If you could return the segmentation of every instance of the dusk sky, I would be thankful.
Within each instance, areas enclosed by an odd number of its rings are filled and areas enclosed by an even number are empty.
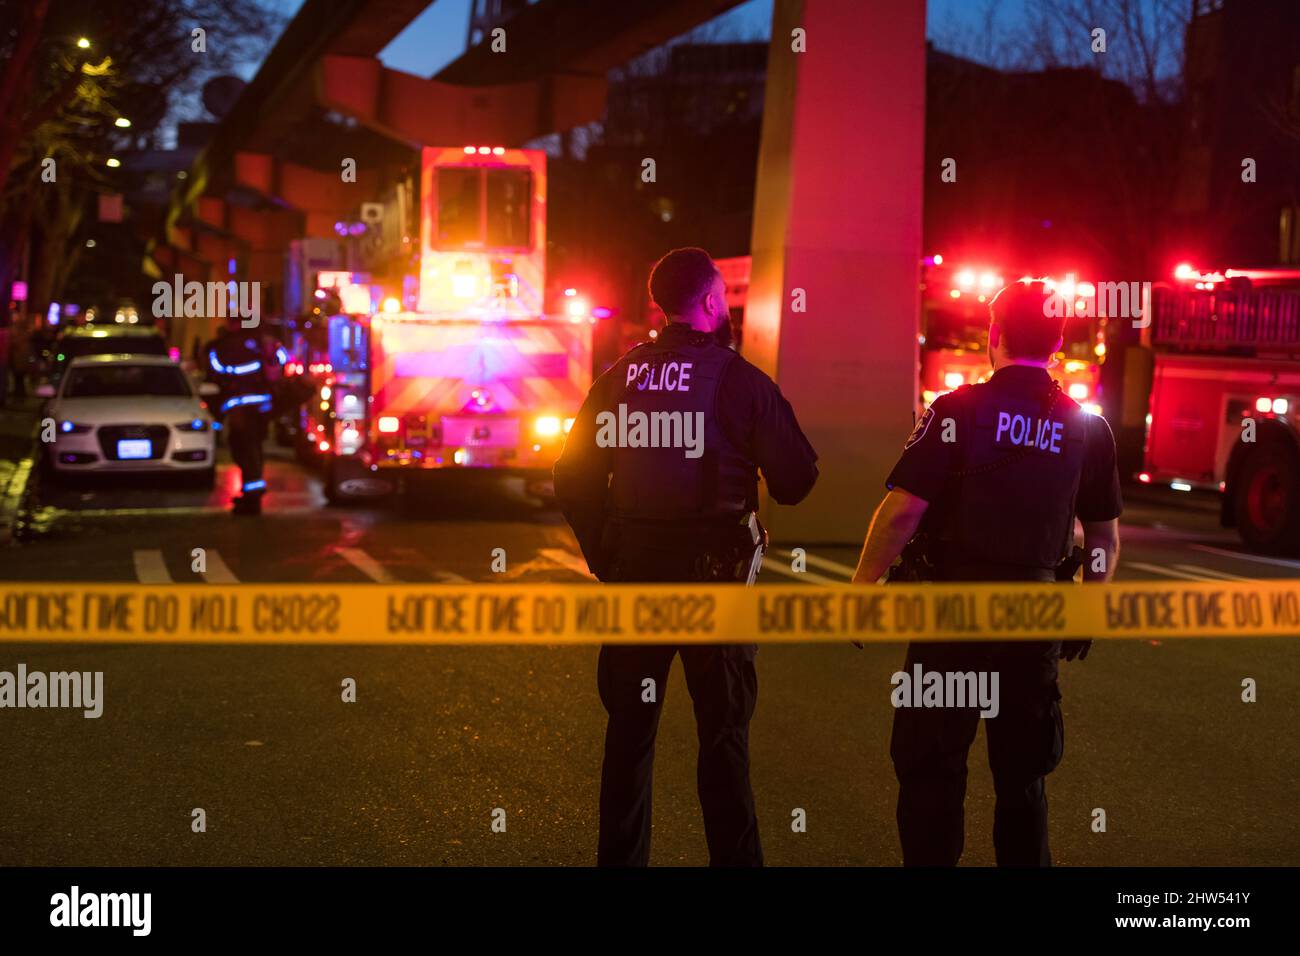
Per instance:
[[[381,58],[389,67],[424,76],[430,76],[461,53],[464,47],[471,0],[437,0],[383,51]],[[987,0],[927,0],[928,36],[942,47],[948,40],[974,30],[982,29]],[[741,39],[764,39],[769,34],[773,0],[749,0],[718,19]],[[1025,24],[1027,0],[996,0],[996,23],[1002,28],[1013,30]],[[279,0],[277,6],[290,17],[301,7],[303,0]],[[985,45],[974,41],[963,51],[978,58],[978,50]]]

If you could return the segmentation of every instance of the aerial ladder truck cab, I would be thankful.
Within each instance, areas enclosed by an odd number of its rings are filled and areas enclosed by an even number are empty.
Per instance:
[[[1174,282],[1154,287],[1152,325],[1144,332],[1155,355],[1142,482],[1164,484],[1182,492],[1201,488],[1222,493],[1222,525],[1235,528],[1249,548],[1266,553],[1300,553],[1300,434],[1297,429],[1300,406],[1300,270],[1265,269],[1199,273],[1186,264],[1178,266]]]
[[[309,406],[312,439],[325,460],[326,496],[331,503],[385,494],[412,480],[451,470],[479,470],[523,476],[535,492],[547,496],[552,468],[591,381],[592,318],[580,297],[566,299],[563,315],[545,315],[545,154],[541,151],[482,146],[423,149],[418,301],[410,312],[397,297],[384,298],[376,310],[329,318],[329,376]]]

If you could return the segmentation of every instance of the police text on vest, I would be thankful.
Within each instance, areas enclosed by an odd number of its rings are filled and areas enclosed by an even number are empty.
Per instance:
[[[995,444],[1002,443],[1004,432],[1012,445],[1041,449],[1056,454],[1060,454],[1060,444],[1064,423],[1050,419],[1040,419],[999,410]]]
[[[689,381],[693,362],[684,362],[670,361],[663,364],[643,363],[628,363],[625,387],[630,389],[634,383],[637,391],[690,391]]]
[[[683,448],[686,459],[696,459],[702,456],[704,436],[704,412],[648,412],[638,411],[628,412],[626,404],[619,403],[617,412],[603,411],[596,415],[597,432],[596,442],[599,447],[640,448]]]

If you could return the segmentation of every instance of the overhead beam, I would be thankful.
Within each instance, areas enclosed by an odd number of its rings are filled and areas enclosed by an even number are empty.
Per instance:
[[[477,143],[516,146],[557,129],[568,129],[600,118],[605,106],[606,84],[604,76],[573,76],[553,77],[489,87],[465,87],[423,78],[384,67],[377,59],[330,54],[322,58],[317,73],[317,97],[321,105],[348,114],[372,130],[414,146]]]
[[[549,75],[570,74],[604,75],[607,71],[738,5],[742,0],[539,0],[511,18],[505,25],[506,51],[494,53],[490,37],[444,68],[435,78],[444,82],[471,85],[489,85],[527,81]]]

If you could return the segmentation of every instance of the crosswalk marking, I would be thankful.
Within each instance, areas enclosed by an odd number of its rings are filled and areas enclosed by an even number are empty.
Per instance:
[[[569,551],[558,548],[548,548],[537,551],[539,556],[561,565],[570,570],[589,578],[594,578],[587,566],[585,560]]]
[[[1250,580],[1250,578],[1237,575],[1211,568],[1181,564],[1173,565],[1173,567],[1192,573],[1197,573],[1221,580],[1234,581],[1241,581]]]
[[[1215,579],[1198,573],[1190,573],[1165,566],[1129,560],[1124,562],[1124,566],[1165,577],[1171,577],[1179,579],[1197,581],[1211,581]]]
[[[822,584],[844,584],[844,581],[827,577],[811,572],[796,572],[785,563],[765,556],[761,565],[766,569],[801,581]]]
[[[414,547],[394,547],[392,551],[393,556],[412,569],[440,583],[466,583],[469,579],[457,573],[439,569],[423,554]]]
[[[215,549],[208,549],[205,556],[207,570],[202,574],[206,582],[216,584],[230,584],[239,583],[239,579],[233,572]]]
[[[363,550],[358,548],[337,548],[336,552],[373,581],[380,583],[397,583],[397,579],[373,557]]]
[[[171,583],[172,579],[165,563],[161,550],[134,550],[133,555],[133,561],[136,575],[139,583],[152,584]]]
[[[1242,560],[1296,569],[1300,569],[1300,561],[1282,558],[1251,554],[1224,549],[1206,545],[1190,544],[1190,548],[1201,551],[1230,557]]]

